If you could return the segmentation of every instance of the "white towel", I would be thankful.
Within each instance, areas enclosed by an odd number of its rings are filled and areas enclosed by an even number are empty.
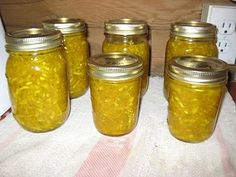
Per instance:
[[[83,97],[72,100],[71,115],[64,125],[53,131],[45,133],[34,133],[28,132],[20,127],[16,122],[11,114],[5,119],[0,122],[0,177],[97,177],[174,177],[236,177],[236,113],[235,104],[228,92],[226,94],[221,109],[217,126],[213,135],[207,140],[201,143],[194,144],[181,142],[170,135],[167,125],[167,102],[163,95],[163,78],[158,77],[154,77],[150,79],[149,89],[142,100],[138,124],[134,131],[127,135],[119,137],[108,137],[102,135],[95,129],[92,118],[92,112],[89,89]]]

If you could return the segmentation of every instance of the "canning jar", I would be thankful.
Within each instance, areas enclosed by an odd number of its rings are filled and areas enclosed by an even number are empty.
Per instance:
[[[6,48],[9,55],[6,66],[6,75],[8,83],[13,115],[19,124],[26,129],[33,132],[44,132],[55,129],[64,123],[68,117],[70,106],[68,85],[66,67],[66,62],[61,52],[62,36],[59,31],[50,30],[46,30],[39,28],[29,28],[31,29],[17,30],[6,35]]]
[[[142,59],[136,56],[130,54],[120,53],[109,53],[105,54],[99,54],[94,56],[90,58],[89,63],[89,71],[90,85],[91,97],[93,112],[93,117],[95,125],[98,131],[105,135],[114,136],[118,136],[126,134],[132,131],[135,127],[137,123],[138,119],[139,105],[140,101],[141,83],[141,77],[143,73],[143,68]]]
[[[86,91],[88,87],[87,66],[87,61],[89,56],[89,52],[87,39],[86,34],[86,26],[84,22],[82,20],[73,18],[67,18],[63,17],[65,18],[52,19],[44,21],[43,24],[44,28],[48,29],[52,29],[59,30],[61,31],[63,35],[63,39],[64,55],[67,61],[68,74],[69,84],[70,98],[76,98],[83,95]]]
[[[187,142],[200,142],[209,138],[212,134],[216,125],[218,115],[221,105],[221,101],[225,92],[225,87],[227,80],[228,66],[224,61],[208,57],[198,56],[185,56],[183,57],[177,57],[170,61],[168,66],[167,75],[169,78],[169,91],[170,93],[168,99],[168,124],[171,134],[178,139]]]
[[[127,19],[120,19],[118,20],[112,20],[105,22],[104,30],[105,32],[105,40],[104,38],[102,49],[104,53],[113,52],[123,52],[133,54],[139,56],[143,61],[144,73],[142,77],[142,95],[144,95],[148,87],[149,64],[150,56],[149,52],[148,33],[148,26],[146,22],[141,20]]]
[[[218,50],[216,44],[216,37],[217,31],[215,26],[209,23],[193,21],[189,21],[185,22],[177,22],[173,24],[171,24],[170,34],[170,38],[167,43],[166,50],[165,58],[164,81],[164,94],[167,99],[168,95],[168,81],[166,75],[166,71],[168,63],[173,57],[191,55],[200,55],[212,57],[217,57],[218,55]]]

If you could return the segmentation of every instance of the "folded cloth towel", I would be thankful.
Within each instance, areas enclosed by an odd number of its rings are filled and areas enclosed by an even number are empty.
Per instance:
[[[226,93],[221,109],[217,126],[213,135],[207,140],[201,143],[192,144],[182,142],[172,137],[168,130],[167,123],[167,102],[163,95],[163,78],[158,77],[154,77],[150,79],[149,88],[142,100],[140,110],[139,121],[137,126],[134,131],[127,135],[119,137],[108,137],[101,134],[97,131],[93,123],[92,116],[92,111],[89,90],[84,96],[72,100],[70,116],[63,126],[53,131],[45,133],[32,133],[25,130],[18,125],[11,114],[6,118],[0,122],[0,177],[104,177],[173,177],[236,177],[236,113],[235,104],[229,94]]]

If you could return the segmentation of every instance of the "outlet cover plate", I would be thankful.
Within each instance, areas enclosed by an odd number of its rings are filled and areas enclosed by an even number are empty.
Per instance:
[[[201,20],[202,21],[210,23],[216,25],[218,31],[217,34],[217,45],[219,53],[218,58],[219,58],[225,61],[229,64],[236,64],[236,6],[234,5],[229,4],[225,5],[219,4],[204,4],[203,6]]]

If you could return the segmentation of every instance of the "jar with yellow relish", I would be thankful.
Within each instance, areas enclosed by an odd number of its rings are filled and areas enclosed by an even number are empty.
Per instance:
[[[166,75],[166,71],[168,63],[173,57],[191,55],[201,55],[211,57],[217,57],[218,55],[218,50],[216,44],[216,37],[217,31],[215,26],[209,23],[193,21],[189,21],[185,22],[177,22],[173,24],[171,24],[170,34],[170,38],[167,43],[166,50],[165,58],[164,81],[164,92],[166,99],[168,96],[168,81]]]
[[[141,84],[141,77],[143,73],[143,66],[142,59],[136,56],[130,54],[122,53],[109,53],[105,54],[101,54],[91,57],[88,64],[89,68],[90,88],[94,122],[97,130],[103,134],[111,136],[118,136],[122,135],[127,134],[133,130],[137,124],[140,100]]]
[[[225,86],[227,82],[228,66],[224,61],[218,59],[200,56],[185,56],[183,57],[177,57],[170,61],[168,65],[167,75],[169,78],[169,86],[168,109],[168,124],[171,134],[178,139],[187,142],[195,143],[203,141],[211,136],[215,128],[219,111],[221,106],[221,101],[224,95],[225,90]]]
[[[144,73],[142,77],[142,95],[144,95],[148,87],[149,64],[150,56],[149,52],[148,33],[148,26],[146,22],[141,20],[127,19],[119,19],[117,20],[112,20],[105,22],[105,40],[104,38],[102,49],[104,53],[113,52],[123,52],[133,54],[139,56],[143,61]]]
[[[48,29],[52,29],[59,30],[62,32],[64,40],[63,42],[64,50],[64,55],[67,61],[68,75],[69,84],[70,98],[76,98],[84,94],[86,91],[88,87],[87,66],[87,62],[89,55],[89,51],[87,39],[86,34],[86,27],[85,23],[81,20],[80,19],[68,18],[60,18],[56,19],[52,19],[44,21],[43,24],[44,28]]]
[[[9,94],[11,99],[13,116],[22,127],[33,132],[44,132],[52,130],[58,127],[64,123],[68,117],[70,108],[68,84],[67,77],[66,62],[61,52],[62,36],[59,31],[50,30],[46,30],[39,28],[32,28],[28,29],[20,30],[9,33],[6,37],[6,50],[8,51],[9,55],[6,66],[6,73],[9,89]]]

